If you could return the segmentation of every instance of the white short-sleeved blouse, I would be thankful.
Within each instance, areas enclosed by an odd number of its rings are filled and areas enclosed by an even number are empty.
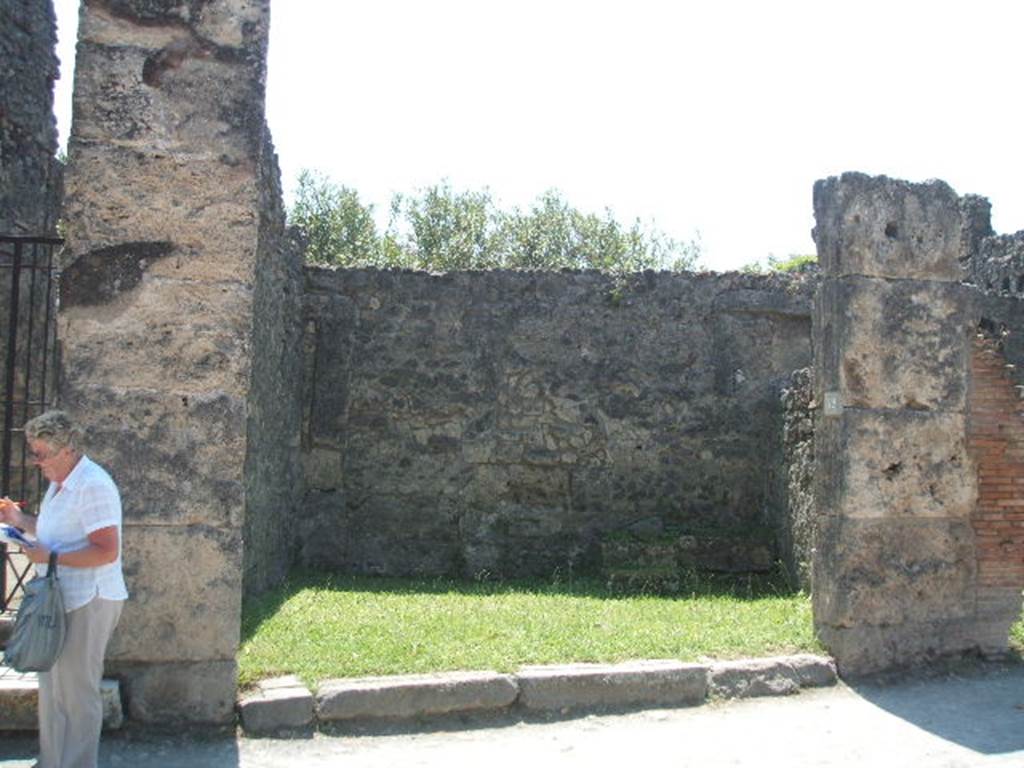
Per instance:
[[[75,551],[88,547],[88,534],[104,528],[116,525],[119,544],[121,540],[122,516],[120,494],[112,479],[104,469],[83,455],[61,486],[51,482],[43,500],[36,528],[37,539],[45,546],[60,553]],[[82,568],[59,565],[58,576],[66,611],[72,611],[85,605],[97,596],[110,600],[125,600],[128,596],[122,570],[121,547],[117,559],[103,566]],[[47,564],[36,564],[37,573],[47,573]]]

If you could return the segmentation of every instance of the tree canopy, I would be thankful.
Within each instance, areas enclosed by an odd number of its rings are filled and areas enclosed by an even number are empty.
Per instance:
[[[337,184],[323,175],[305,169],[300,175],[294,204],[288,212],[289,223],[299,229],[307,241],[307,262],[342,267],[404,267],[435,271],[478,269],[595,269],[620,274],[648,269],[686,270],[696,268],[701,254],[699,236],[683,242],[637,220],[628,228],[619,223],[608,209],[601,215],[578,211],[553,189],[541,194],[527,209],[500,210],[488,191],[458,191],[446,181],[420,190],[413,196],[395,195],[391,200],[389,221],[383,233],[378,231],[373,205],[362,203],[356,190]]]

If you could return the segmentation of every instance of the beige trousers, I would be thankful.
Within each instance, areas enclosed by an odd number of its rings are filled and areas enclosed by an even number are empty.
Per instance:
[[[120,617],[123,601],[111,601],[96,597],[87,605],[67,613],[67,630],[65,644],[55,665],[47,672],[39,673],[39,731],[40,749],[39,768],[96,768],[103,712],[100,690],[106,646]]]

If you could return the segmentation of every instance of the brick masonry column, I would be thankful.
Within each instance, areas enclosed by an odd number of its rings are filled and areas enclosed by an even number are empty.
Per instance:
[[[943,182],[915,184],[855,173],[818,182],[814,188],[815,238],[824,278],[815,303],[816,399],[820,406],[816,442],[816,498],[821,517],[813,570],[815,628],[845,674],[867,673],[928,658],[987,646],[989,638],[977,620],[978,577],[972,516],[977,498],[976,468],[968,452],[966,411],[972,330],[967,291],[959,282],[962,223],[958,196]]]
[[[1024,577],[1024,404],[1012,370],[1003,354],[1001,339],[979,331],[973,340],[968,423],[969,450],[978,469],[978,501],[972,519],[976,540],[978,568],[978,615],[979,631],[985,630],[989,636],[982,638],[982,649],[993,654],[1005,651],[1010,626],[1020,618]]]
[[[247,411],[253,356],[255,274],[265,222],[260,178],[269,154],[263,115],[269,0],[208,0],[186,3],[155,3],[148,0],[84,0],[81,13],[65,214],[70,257],[61,284],[62,403],[89,427],[90,453],[109,468],[122,489],[125,506],[124,558],[131,597],[110,650],[108,669],[123,678],[131,717],[145,721],[176,719],[227,721],[233,717],[242,587],[242,532],[246,485],[244,467],[250,447]]]

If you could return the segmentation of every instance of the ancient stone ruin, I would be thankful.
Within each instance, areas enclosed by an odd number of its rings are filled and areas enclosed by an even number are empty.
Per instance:
[[[856,674],[964,652],[1001,653],[1020,610],[1024,571],[1020,386],[1024,237],[994,235],[984,199],[958,196],[943,182],[917,184],[853,173],[819,182],[813,190],[820,272],[790,276],[643,273],[621,291],[597,273],[425,273],[303,267],[301,248],[285,232],[277,164],[263,112],[269,0],[178,2],[87,0],[82,5],[72,127],[62,215],[67,239],[60,283],[61,403],[88,425],[94,456],[111,468],[125,496],[125,558],[132,597],[111,650],[108,671],[122,680],[131,718],[223,722],[233,718],[242,595],[262,591],[298,564],[372,574],[542,575],[643,565],[660,576],[680,566],[750,571],[782,559],[795,579],[813,590],[816,626],[844,673]],[[45,234],[56,219],[50,79],[15,76],[0,122],[2,195],[26,202],[17,220]],[[5,61],[52,61],[52,12],[43,1],[4,5],[0,39]]]

